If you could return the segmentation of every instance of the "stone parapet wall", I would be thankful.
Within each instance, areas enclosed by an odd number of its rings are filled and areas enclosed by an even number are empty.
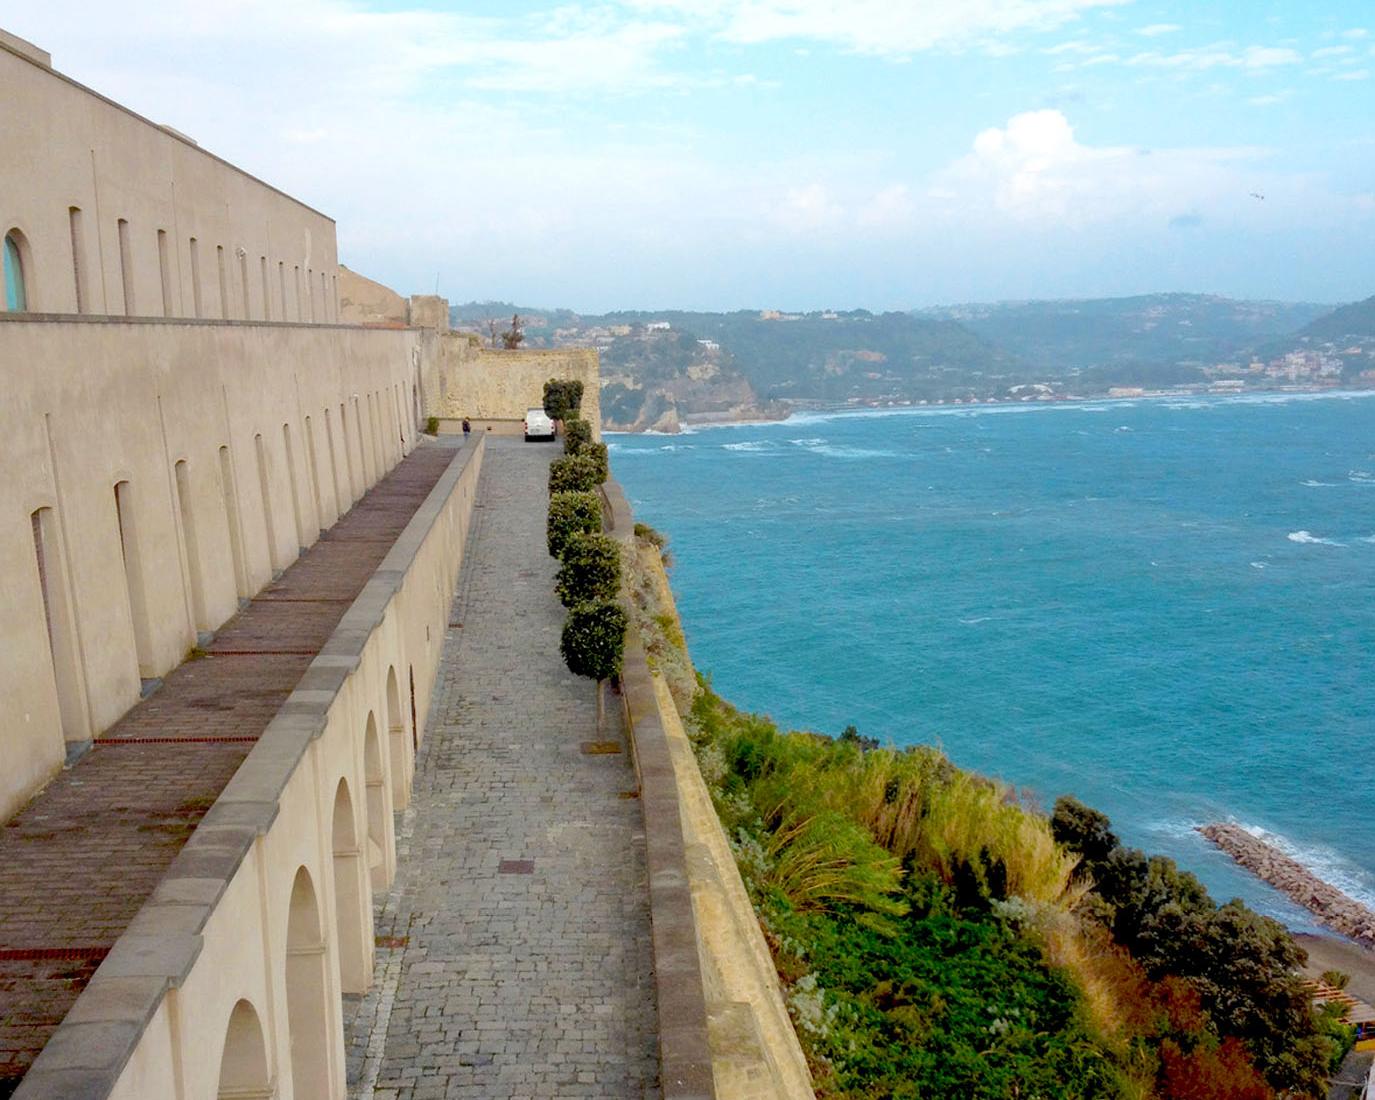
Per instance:
[[[648,666],[645,650],[631,625],[621,682],[645,815],[661,1037],[662,1079],[666,1100],[713,1097],[719,1100],[805,1100],[814,1096],[809,1071],[784,1001],[774,964],[666,681]],[[635,554],[633,515],[618,484],[609,481],[604,493],[609,532]],[[676,618],[667,579],[657,554],[654,558],[661,603]]]
[[[551,378],[576,379],[584,382],[582,417],[591,423],[595,438],[600,439],[601,428],[599,359],[596,349],[524,349],[509,351],[480,347],[472,337],[460,334],[443,334],[426,377],[426,415],[438,417],[444,426],[460,423],[465,416],[476,422],[513,425],[517,431],[527,409],[542,404],[544,383]]]
[[[153,895],[102,964],[15,1093],[16,1099],[209,1100],[216,1096],[272,1096],[287,1100],[343,1100],[346,1094],[341,995],[365,991],[373,977],[372,890],[386,888],[396,870],[392,812],[406,805],[417,743],[424,728],[452,598],[470,525],[484,450],[480,444],[453,452],[455,456],[276,716],[191,836]]]

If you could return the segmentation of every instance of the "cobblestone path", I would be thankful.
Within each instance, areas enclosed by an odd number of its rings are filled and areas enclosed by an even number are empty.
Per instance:
[[[398,872],[393,888],[378,904],[378,976],[348,1028],[350,1093],[358,1100],[429,1100],[435,1098],[657,1097],[657,1035],[641,810],[627,754],[584,753],[591,741],[625,741],[610,693],[604,730],[597,734],[593,685],[568,673],[557,651],[563,611],[552,590],[556,564],[545,552],[546,478],[555,447],[489,438],[471,535],[410,802],[398,825]]]

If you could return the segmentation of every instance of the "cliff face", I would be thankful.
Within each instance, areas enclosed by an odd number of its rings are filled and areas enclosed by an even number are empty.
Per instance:
[[[770,404],[761,401],[748,379],[738,370],[730,353],[681,331],[648,331],[617,339],[602,355],[602,423],[607,430],[675,432],[692,420],[750,419],[784,415]]]

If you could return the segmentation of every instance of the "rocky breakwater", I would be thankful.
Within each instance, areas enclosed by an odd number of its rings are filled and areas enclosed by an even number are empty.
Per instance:
[[[1237,861],[1242,866],[1312,912],[1322,923],[1366,947],[1375,948],[1375,912],[1319,878],[1298,862],[1235,824],[1213,823],[1200,827],[1198,831]]]

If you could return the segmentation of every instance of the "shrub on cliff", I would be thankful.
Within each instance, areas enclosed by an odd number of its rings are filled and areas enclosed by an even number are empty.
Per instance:
[[[585,453],[578,453],[557,458],[550,464],[548,485],[550,494],[561,492],[593,490],[607,478],[596,458]]]
[[[612,537],[599,533],[574,532],[564,543],[560,556],[563,563],[556,576],[556,591],[563,604],[570,608],[582,603],[616,599],[619,593],[622,573],[620,544]]]
[[[566,542],[576,532],[600,532],[602,521],[601,500],[594,491],[577,492],[557,492],[551,496],[547,521],[547,546],[551,556],[560,557]]]
[[[591,426],[587,421],[580,418],[573,418],[566,421],[564,448],[565,454],[575,454],[592,441]]]

